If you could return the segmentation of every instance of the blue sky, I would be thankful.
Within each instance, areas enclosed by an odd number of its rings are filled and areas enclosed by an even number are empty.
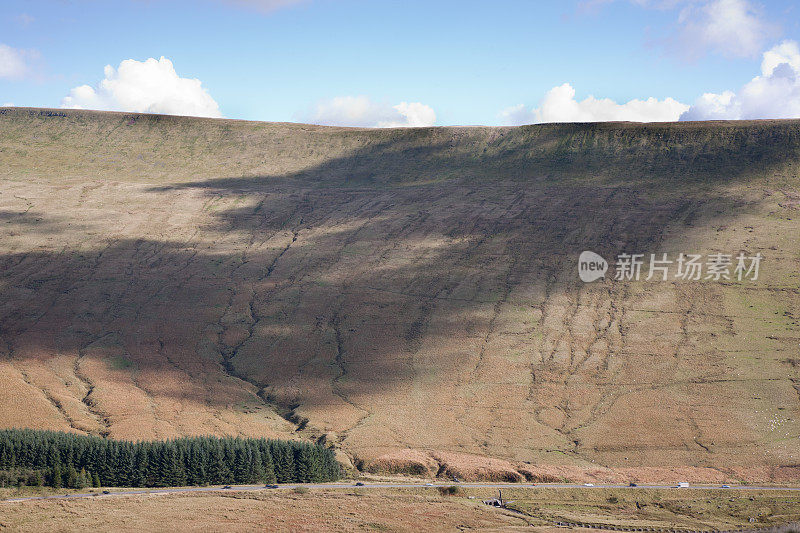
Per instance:
[[[800,114],[800,75],[787,84],[785,73],[800,72],[800,56],[791,45],[800,40],[800,8],[795,1],[703,0],[596,0],[569,2],[524,0],[462,1],[438,0],[229,0],[184,1],[172,0],[66,0],[40,1],[6,0],[0,4],[0,104],[42,107],[66,106],[208,115],[257,120],[363,125],[494,124],[593,119],[762,118]],[[790,69],[764,70],[765,54],[772,49]],[[163,57],[170,62],[139,69],[137,63]],[[85,92],[64,101],[75,87],[92,86],[94,94]],[[759,99],[754,101],[747,88],[759,76]],[[650,106],[623,106],[631,100],[656,99]],[[114,89],[103,90],[98,85],[105,77],[116,81]],[[179,78],[200,79],[201,88],[180,83]],[[167,97],[159,87],[175,83]],[[775,105],[774,99],[787,99],[786,105]],[[125,69],[119,67],[124,60],[134,60]],[[183,97],[195,107],[179,105]],[[135,91],[136,99],[120,96]],[[116,72],[103,72],[110,64]]]

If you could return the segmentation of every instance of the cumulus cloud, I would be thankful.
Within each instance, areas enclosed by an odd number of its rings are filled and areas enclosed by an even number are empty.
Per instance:
[[[759,6],[750,0],[628,0],[633,4],[640,7],[665,11],[678,10],[675,30],[670,37],[664,40],[667,47],[689,58],[695,58],[710,50],[731,57],[756,57],[763,49],[768,40],[777,36],[779,28],[767,20]],[[616,0],[584,0],[578,4],[578,13],[591,13]]]
[[[14,107],[14,104],[11,102],[7,102],[0,105],[0,107]]]
[[[746,0],[715,0],[698,4],[693,3],[680,10],[679,21],[682,27],[682,40],[684,44],[684,50],[694,56],[703,49],[711,49],[728,56],[739,57],[755,57],[762,51],[767,39],[775,35],[775,28],[764,20],[761,12],[752,4]]]
[[[556,122],[589,122],[612,121],[653,122],[675,121],[690,107],[671,98],[660,100],[652,97],[645,100],[634,99],[622,104],[607,98],[600,99],[590,96],[580,101],[575,99],[575,89],[567,82],[548,91],[538,107],[530,109],[523,105],[508,108],[501,113],[501,118],[504,123],[510,125]]]
[[[9,79],[20,79],[26,76],[31,72],[27,60],[37,55],[32,51],[16,49],[4,44],[0,43],[0,79],[4,78]]]
[[[222,117],[218,104],[209,94],[198,79],[180,77],[175,70],[172,62],[163,56],[158,60],[150,58],[143,62],[130,59],[121,62],[117,70],[108,64],[104,70],[105,78],[95,87],[84,85],[72,89],[68,95],[62,99],[62,108],[108,110],[209,117]]]
[[[721,93],[705,93],[681,116],[681,120],[746,119],[785,118],[800,118],[800,48],[797,42],[786,40],[763,54],[761,66],[761,75],[755,77],[736,92],[732,91],[725,91]]]
[[[423,127],[432,126],[436,120],[435,111],[430,107],[418,102],[402,102],[396,105],[375,103],[365,96],[341,96],[318,103],[314,111],[303,119],[316,124],[339,126],[372,127],[384,128],[403,127]]]

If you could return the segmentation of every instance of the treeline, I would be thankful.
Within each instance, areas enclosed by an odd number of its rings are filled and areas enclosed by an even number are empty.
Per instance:
[[[331,481],[340,478],[340,468],[331,449],[303,442],[245,438],[190,437],[148,442],[129,442],[62,432],[22,429],[0,430],[0,485],[46,485],[54,487],[82,488],[88,486],[153,487],[192,485],[239,484]]]

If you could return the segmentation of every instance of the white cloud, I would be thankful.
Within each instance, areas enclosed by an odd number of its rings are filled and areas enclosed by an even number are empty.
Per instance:
[[[436,120],[435,111],[430,107],[418,102],[402,102],[396,105],[383,104],[375,103],[365,96],[342,96],[318,103],[315,110],[303,119],[312,123],[325,125],[386,128],[399,127],[423,127],[432,126]]]
[[[434,110],[428,106],[418,102],[407,103],[402,101],[400,104],[393,106],[401,118],[397,120],[380,123],[378,127],[426,127],[433,126],[436,120],[436,116]]]
[[[0,107],[14,107],[14,104],[11,102],[7,102],[0,105]]]
[[[690,107],[671,98],[660,100],[652,97],[645,100],[636,99],[620,104],[608,98],[600,99],[590,96],[581,101],[575,100],[575,89],[567,82],[548,91],[538,108],[529,109],[522,105],[511,107],[501,112],[501,118],[507,125],[518,125],[536,123],[561,122],[592,122],[615,121],[652,122],[675,121]]]
[[[787,118],[800,118],[800,48],[797,42],[787,40],[764,53],[761,66],[761,75],[755,77],[737,92],[727,91],[720,93],[707,93],[698,99],[692,107],[681,116],[681,120],[746,119]]]
[[[766,41],[776,33],[774,27],[765,21],[760,11],[752,4],[746,0],[715,0],[698,4],[692,3],[681,10],[678,20],[682,27],[682,39],[685,51],[691,55],[696,55],[704,49],[714,50],[728,56],[739,57],[755,57],[762,51]]]
[[[0,43],[0,78],[15,79],[19,79],[24,77],[29,74],[29,67],[26,60],[36,53],[24,50],[16,49],[4,44]]]
[[[800,72],[800,48],[796,41],[786,40],[763,53],[761,69],[764,76],[771,76],[781,64],[788,64],[791,69],[795,72]]]
[[[689,58],[696,58],[710,50],[726,56],[737,57],[756,57],[763,49],[767,41],[779,35],[778,27],[768,21],[759,5],[750,0],[627,0],[632,4],[642,8],[665,11],[678,10],[677,26],[669,37],[662,41],[667,47]],[[594,12],[617,0],[584,0],[578,4],[578,12],[586,14]]]
[[[69,95],[62,99],[62,108],[109,110],[210,117],[222,117],[218,104],[209,94],[198,79],[182,78],[177,74],[171,61],[163,56],[158,60],[150,58],[143,62],[130,59],[121,62],[117,70],[108,64],[104,70],[105,78],[95,87],[84,85],[72,89]]]

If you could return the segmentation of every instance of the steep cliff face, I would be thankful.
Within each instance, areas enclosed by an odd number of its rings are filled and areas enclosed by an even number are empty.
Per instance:
[[[465,454],[529,463],[618,469],[643,467],[776,468],[796,464],[800,455],[800,238],[800,121],[657,124],[582,124],[497,128],[437,128],[413,130],[366,130],[145,115],[13,108],[0,111],[0,425],[66,429],[129,438],[159,438],[193,433],[325,437],[351,457],[369,463],[435,470]],[[646,280],[650,255],[740,254],[764,256],[758,280],[720,279],[685,280],[674,277]],[[607,280],[586,284],[578,279],[577,258],[582,250],[593,250],[612,262],[621,253],[645,254],[641,280]]]

